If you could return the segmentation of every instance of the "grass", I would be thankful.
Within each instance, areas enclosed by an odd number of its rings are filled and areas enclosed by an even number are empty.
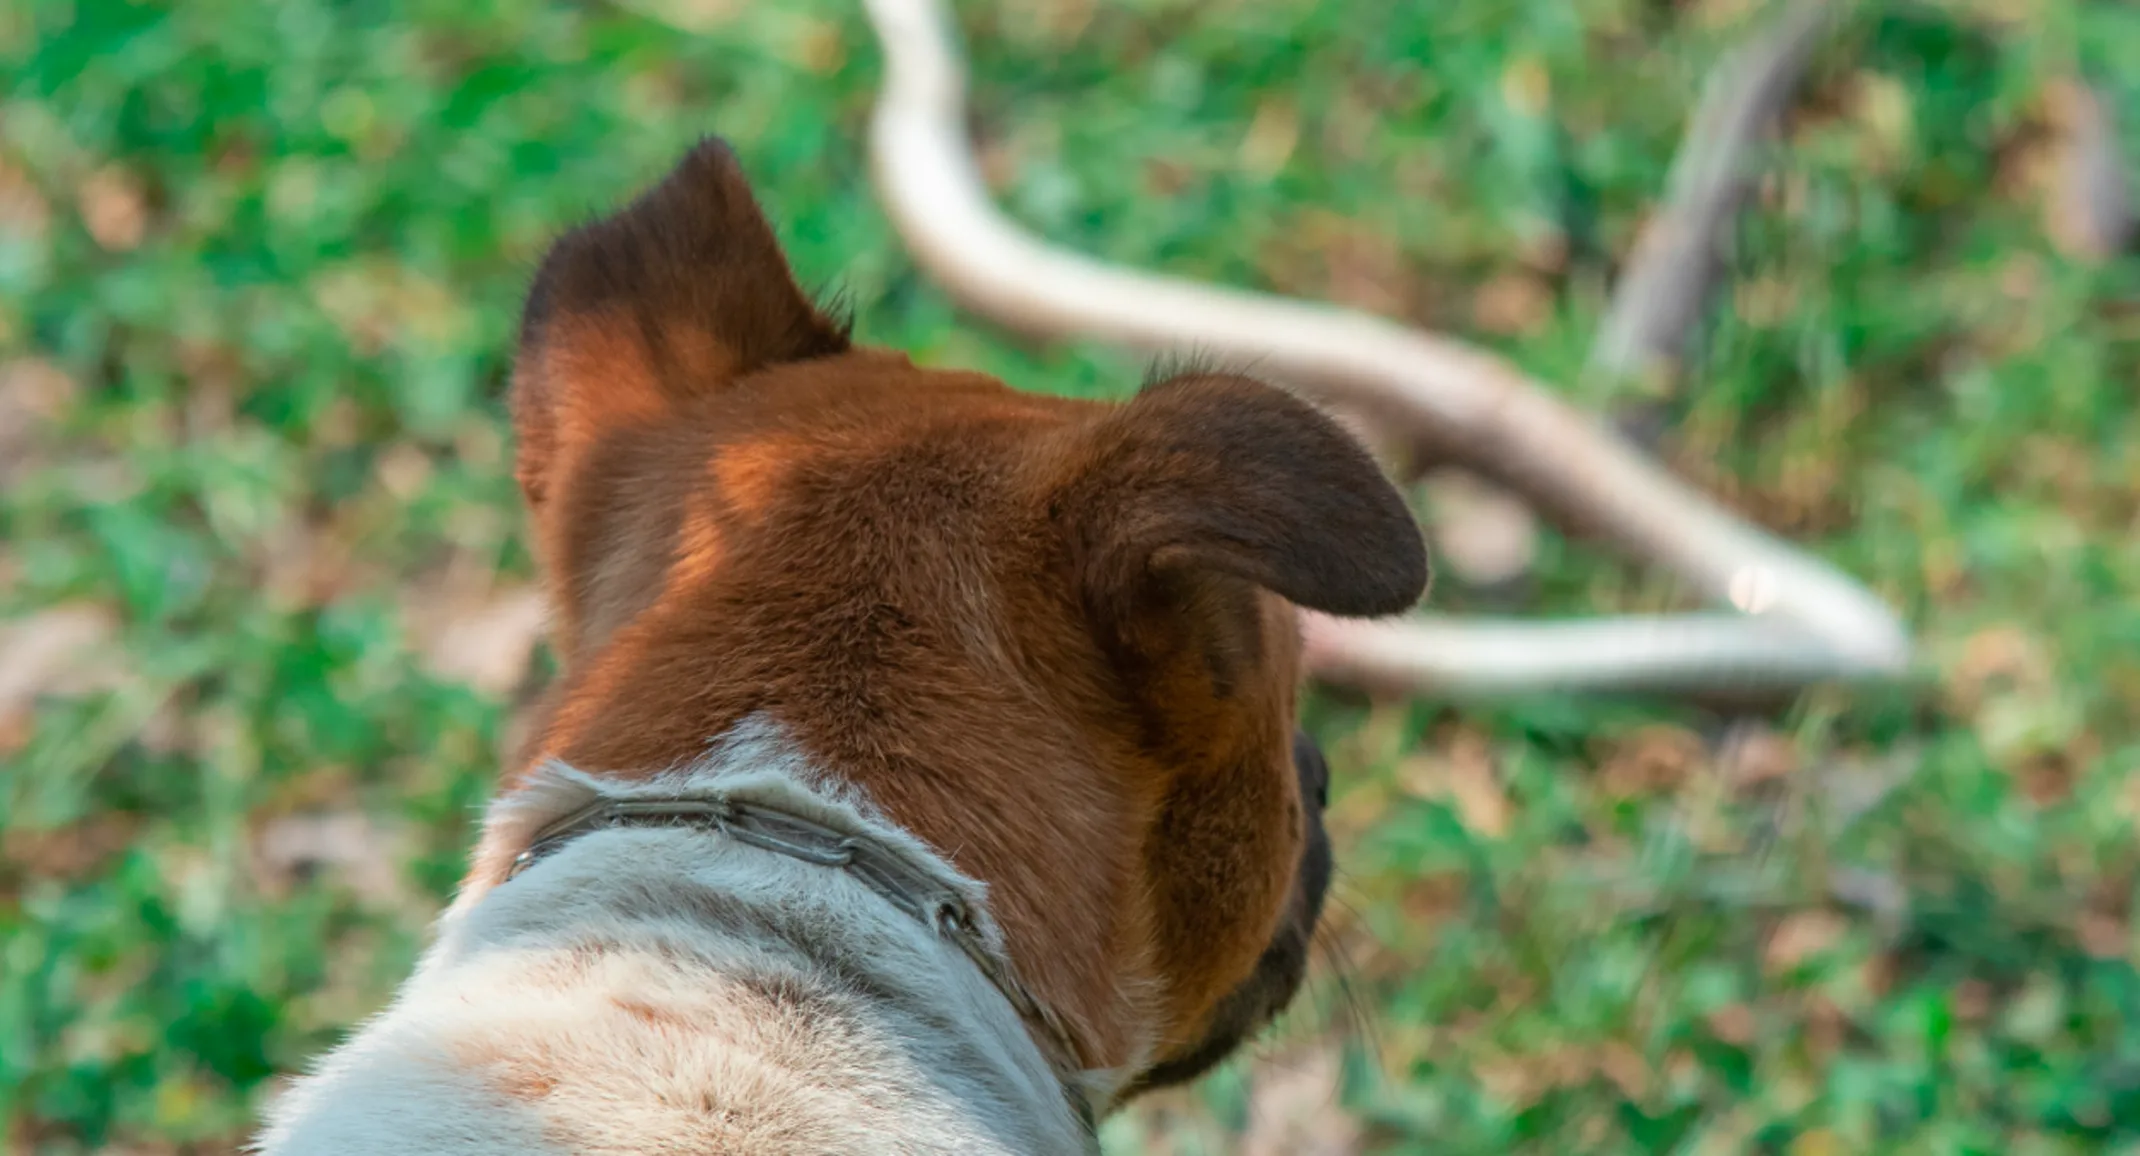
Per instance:
[[[1142,366],[1105,348],[1027,345],[964,316],[912,269],[871,198],[861,146],[879,62],[855,6],[826,0],[539,3],[525,0],[26,0],[0,7],[0,614],[7,618],[0,705],[0,1147],[23,1154],[229,1152],[272,1084],[377,1006],[408,967],[455,877],[520,692],[527,581],[500,400],[518,294],[548,237],[633,191],[708,130],[736,142],[806,283],[844,287],[866,338],[1044,390],[1122,395]],[[1337,762],[1344,957],[1259,1054],[1109,1126],[1111,1152],[1309,1151],[1281,1126],[1379,1152],[2140,1152],[2140,838],[2140,260],[2088,266],[2059,256],[2042,227],[2047,83],[2078,68],[2140,125],[2140,14],[2110,1],[1881,7],[1822,55],[1735,242],[1733,270],[1666,438],[1674,468],[1859,575],[1904,609],[1923,642],[1930,696],[1809,694],[1780,716],[1737,720],[1674,703],[1545,698],[1481,705],[1320,694],[1308,713]],[[1173,273],[1342,302],[1486,341],[1549,381],[1576,382],[1617,259],[1657,195],[1699,77],[1752,11],[1733,0],[1464,0],[1379,4],[1046,1],[962,7],[987,172],[1016,216],[1064,244]],[[1656,607],[1678,596],[1659,580],[1557,536],[1540,553],[1536,609],[1570,614]],[[1449,582],[1445,609],[1481,601]]]

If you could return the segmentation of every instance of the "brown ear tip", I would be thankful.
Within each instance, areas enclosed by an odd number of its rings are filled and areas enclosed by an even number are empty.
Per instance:
[[[1322,528],[1343,546],[1332,559],[1348,571],[1317,585],[1317,609],[1342,617],[1384,617],[1409,611],[1426,596],[1433,578],[1432,565],[1426,537],[1401,492],[1350,429],[1338,423],[1312,400],[1266,385],[1296,409],[1302,425],[1299,437],[1321,440],[1329,456],[1317,477],[1332,488],[1341,508],[1328,511]]]
[[[1250,377],[1204,370],[1152,382],[1105,423],[1113,451],[1092,476],[1111,479],[1121,498],[1099,504],[1115,514],[1109,534],[1139,562],[1099,568],[1107,575],[1141,572],[1148,567],[1213,569],[1248,579],[1299,606],[1343,617],[1382,617],[1406,611],[1422,598],[1432,575],[1424,536],[1400,492],[1355,437],[1308,400]]]
[[[724,137],[706,134],[684,152],[674,166],[619,216],[635,216],[651,224],[659,222],[700,232],[710,228],[722,231],[748,226],[742,218],[757,219],[759,212],[748,175],[737,152]]]
[[[1426,545],[1424,533],[1416,522],[1410,522],[1410,533],[1400,535],[1392,551],[1392,569],[1397,574],[1392,589],[1394,596],[1378,614],[1398,614],[1410,609],[1427,597],[1434,577],[1431,557]]]
[[[736,156],[734,148],[726,138],[716,133],[703,133],[686,153],[686,160],[703,160],[714,163],[734,163]]]
[[[740,158],[730,143],[719,135],[708,134],[703,136],[684,153],[664,184],[680,179],[691,182],[709,180],[723,181],[742,177],[742,167]]]
[[[1325,584],[1322,611],[1341,617],[1384,617],[1409,611],[1426,596],[1433,579],[1432,564],[1423,533],[1392,486],[1387,493],[1389,509],[1380,512],[1382,527],[1371,537],[1372,545],[1349,556],[1352,571],[1344,580]]]
[[[1316,410],[1328,434],[1341,441],[1360,482],[1355,492],[1364,506],[1354,539],[1358,546],[1350,555],[1362,571],[1351,587],[1353,607],[1329,608],[1329,612],[1349,617],[1380,617],[1406,612],[1424,599],[1432,583],[1433,568],[1425,534],[1397,485],[1389,478],[1358,438],[1349,430]]]

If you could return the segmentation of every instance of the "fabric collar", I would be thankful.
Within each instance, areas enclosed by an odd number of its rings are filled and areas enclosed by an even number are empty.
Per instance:
[[[1096,1111],[1076,1075],[1086,1067],[1081,1049],[1067,1025],[1033,994],[1017,974],[1009,958],[983,935],[970,900],[904,851],[858,829],[846,829],[759,802],[714,795],[600,797],[539,828],[507,868],[502,882],[509,882],[537,862],[585,834],[624,828],[678,828],[722,835],[737,842],[811,864],[844,871],[892,905],[959,949],[1043,1040],[1065,1096],[1090,1142],[1090,1151],[1098,1152]]]

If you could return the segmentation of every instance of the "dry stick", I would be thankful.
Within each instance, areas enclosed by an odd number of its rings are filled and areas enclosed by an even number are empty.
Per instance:
[[[1796,0],[1768,32],[1724,60],[1707,78],[1704,93],[1672,166],[1665,205],[1642,230],[1623,271],[1590,354],[1591,369],[1613,377],[1643,379],[1675,366],[1722,270],[1728,231],[1753,184],[1755,147],[1782,113],[1829,22],[1830,5],[1823,0]]]
[[[2049,235],[2063,252],[2082,261],[2106,261],[2131,246],[2136,224],[2114,116],[2102,92],[2076,77],[2055,83],[2048,99],[2059,136],[2045,211]]]
[[[1909,641],[1890,609],[1845,574],[1738,520],[1662,471],[1506,362],[1463,343],[1343,310],[1116,268],[1046,244],[1022,231],[990,203],[964,131],[964,73],[938,0],[865,0],[885,55],[885,81],[872,126],[872,165],[885,208],[921,266],[969,308],[1023,331],[1096,337],[1154,353],[1189,349],[1250,360],[1282,381],[1415,432],[1460,462],[1523,492],[1556,519],[1601,533],[1637,558],[1670,568],[1710,596],[1760,613],[1592,621],[1489,624],[1427,619],[1364,624],[1309,616],[1310,662],[1324,676],[1459,694],[1562,688],[1716,689],[1896,675],[1908,667]]]
[[[1754,147],[1784,109],[1827,22],[1827,0],[1796,0],[1763,36],[1731,55],[1711,73],[1670,171],[1666,202],[1640,232],[1590,352],[1590,372],[1614,381],[1637,381],[1651,388],[1635,406],[1616,407],[1613,416],[1622,430],[1639,439],[1656,424],[1646,419],[1676,378],[1682,352],[1722,272],[1728,231],[1752,186]],[[1525,521],[1512,531],[1533,540],[1536,531]],[[1489,580],[1508,576],[1506,568],[1481,575]]]

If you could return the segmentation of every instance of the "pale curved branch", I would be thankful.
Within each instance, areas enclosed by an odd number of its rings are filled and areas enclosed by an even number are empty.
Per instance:
[[[1578,692],[1635,691],[1690,692],[1718,696],[1756,696],[1790,691],[1813,683],[1844,677],[1831,650],[1806,633],[1778,623],[1728,613],[1619,616],[1549,623],[1512,619],[1425,617],[1399,621],[1344,620],[1313,613],[1305,616],[1306,661],[1320,678],[1366,688],[1405,690],[1430,689],[1458,697],[1475,698],[1543,691]]]
[[[1036,333],[1094,337],[1149,351],[1193,350],[1253,360],[1260,372],[1423,437],[1444,454],[1523,493],[1551,516],[1607,538],[1638,559],[1671,569],[1714,599],[1760,610],[1760,614],[1609,624],[1599,622],[1483,624],[1441,621],[1344,625],[1316,649],[1316,668],[1334,678],[1407,671],[1409,686],[1462,691],[1486,684],[1496,691],[1559,685],[1574,671],[1583,686],[1694,687],[1767,669],[1796,682],[1888,676],[1906,669],[1910,648],[1902,625],[1882,602],[1843,573],[1736,519],[1663,471],[1504,360],[1462,343],[1344,310],[1116,268],[1044,243],[1024,232],[991,204],[965,135],[963,73],[945,13],[937,0],[865,0],[885,55],[885,81],[872,126],[872,167],[886,210],[920,265],[969,308],[1002,323]],[[1490,656],[1501,672],[1481,682],[1469,670]]]

